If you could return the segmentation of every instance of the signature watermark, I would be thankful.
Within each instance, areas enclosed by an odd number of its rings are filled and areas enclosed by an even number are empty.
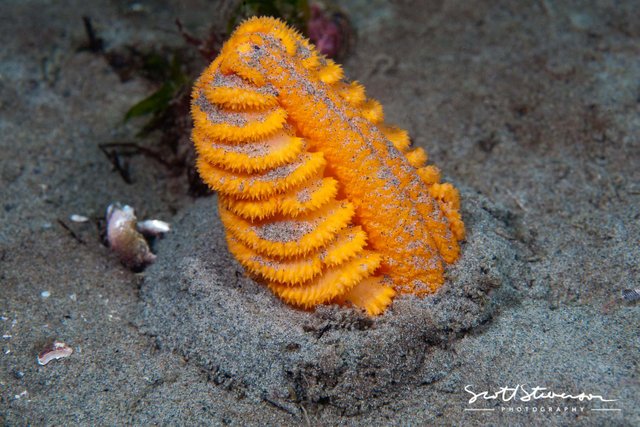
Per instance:
[[[463,409],[467,411],[488,412],[499,411],[503,412],[534,413],[582,413],[586,411],[617,412],[622,411],[611,402],[617,402],[617,399],[608,399],[598,394],[581,392],[577,394],[563,392],[559,393],[544,387],[529,387],[525,385],[518,384],[514,386],[506,386],[493,391],[486,390],[482,391],[475,391],[472,385],[466,385],[464,389],[470,396],[468,403],[469,407]],[[486,401],[493,402],[492,407],[476,407]]]

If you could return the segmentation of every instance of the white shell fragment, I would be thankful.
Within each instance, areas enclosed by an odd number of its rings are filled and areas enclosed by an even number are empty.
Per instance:
[[[73,349],[69,346],[62,342],[58,341],[54,341],[53,343],[38,354],[37,360],[39,364],[43,366],[48,364],[50,361],[65,358],[69,356],[73,353]]]
[[[129,268],[134,269],[139,269],[155,261],[156,256],[151,251],[147,242],[144,237],[136,228],[137,219],[133,208],[127,205],[123,206],[117,202],[108,207],[106,216],[107,222],[107,239],[112,250],[117,253],[122,263]]]
[[[71,214],[69,218],[72,222],[83,223],[89,221],[89,218],[85,216],[77,214]]]
[[[137,223],[137,227],[140,232],[146,235],[155,236],[165,233],[170,232],[170,224],[166,222],[159,220],[145,220]]]

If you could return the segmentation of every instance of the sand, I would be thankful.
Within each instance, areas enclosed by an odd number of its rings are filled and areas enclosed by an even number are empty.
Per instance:
[[[140,155],[129,160],[133,184],[126,184],[99,149],[101,143],[132,140],[143,121],[121,122],[127,108],[154,89],[140,76],[123,82],[101,55],[77,49],[86,41],[80,16],[89,14],[108,49],[126,45],[177,46],[183,43],[172,25],[178,16],[188,28],[204,32],[221,7],[204,1],[138,3],[104,2],[58,4],[34,0],[3,3],[0,60],[0,327],[1,331],[0,420],[7,425],[102,425],[106,424],[359,425],[640,425],[638,366],[638,304],[621,300],[621,290],[639,288],[640,128],[640,15],[632,2],[502,2],[343,2],[359,36],[345,64],[346,75],[365,84],[368,94],[382,101],[386,119],[405,128],[449,180],[461,188],[463,217],[469,232],[461,260],[447,272],[447,283],[436,295],[423,299],[400,297],[386,314],[373,320],[348,309],[325,307],[309,313],[292,309],[246,277],[226,249],[214,198],[188,198],[186,176],[174,176],[155,160]],[[142,273],[129,272],[101,241],[99,228],[107,206],[116,200],[134,206],[138,217],[170,221],[173,230],[154,245],[158,261]],[[527,402],[469,401],[471,394],[519,385],[575,394],[588,393],[616,401],[549,399]],[[71,356],[39,366],[37,355],[56,339],[74,348]],[[87,215],[91,221],[77,224],[68,218],[73,214]],[[143,141],[152,148],[158,134]]]

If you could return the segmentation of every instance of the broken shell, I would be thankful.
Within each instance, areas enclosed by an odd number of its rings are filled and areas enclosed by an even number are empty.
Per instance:
[[[137,223],[137,230],[145,235],[156,236],[170,231],[170,224],[166,222],[159,220],[145,220]]]
[[[114,203],[108,207],[106,216],[107,222],[107,238],[110,246],[118,255],[122,263],[129,268],[134,269],[138,269],[153,262],[156,257],[151,251],[145,238],[136,228],[137,219],[133,208],[127,205],[122,206],[118,203]]]
[[[38,354],[37,360],[39,364],[43,366],[48,364],[50,361],[68,357],[73,353],[73,349],[69,346],[62,342],[58,341],[54,341],[53,343]]]

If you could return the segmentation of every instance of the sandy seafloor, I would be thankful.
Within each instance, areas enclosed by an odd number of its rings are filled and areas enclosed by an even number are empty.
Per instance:
[[[0,333],[0,421],[6,425],[262,425],[640,425],[638,361],[640,324],[638,303],[622,301],[621,290],[640,287],[640,9],[635,1],[343,1],[357,32],[357,43],[344,64],[347,75],[364,83],[369,93],[383,103],[387,120],[408,129],[416,145],[424,147],[446,178],[461,187],[463,212],[469,235],[460,262],[448,271],[448,284],[430,299],[400,298],[386,314],[372,321],[350,310],[327,307],[310,314],[291,309],[244,276],[226,251],[213,197],[194,200],[188,196],[185,176],[170,176],[162,165],[142,156],[131,159],[132,184],[125,184],[97,147],[100,143],[130,139],[142,121],[121,122],[126,109],[154,89],[139,77],[123,83],[101,55],[77,50],[86,40],[80,16],[90,15],[109,50],[127,45],[172,46],[183,44],[172,23],[178,16],[192,32],[202,32],[220,16],[220,6],[214,1],[64,2],[23,0],[0,3]],[[143,273],[130,273],[100,241],[95,221],[80,225],[67,220],[72,213],[99,218],[113,200],[133,205],[141,217],[167,219],[175,229],[155,246],[158,262]],[[470,403],[466,389],[492,392],[519,384],[572,394],[589,393],[616,401],[549,399],[530,402],[489,400]],[[39,367],[35,355],[52,340],[63,340],[75,350],[70,357]],[[82,244],[59,224],[68,224]]]

